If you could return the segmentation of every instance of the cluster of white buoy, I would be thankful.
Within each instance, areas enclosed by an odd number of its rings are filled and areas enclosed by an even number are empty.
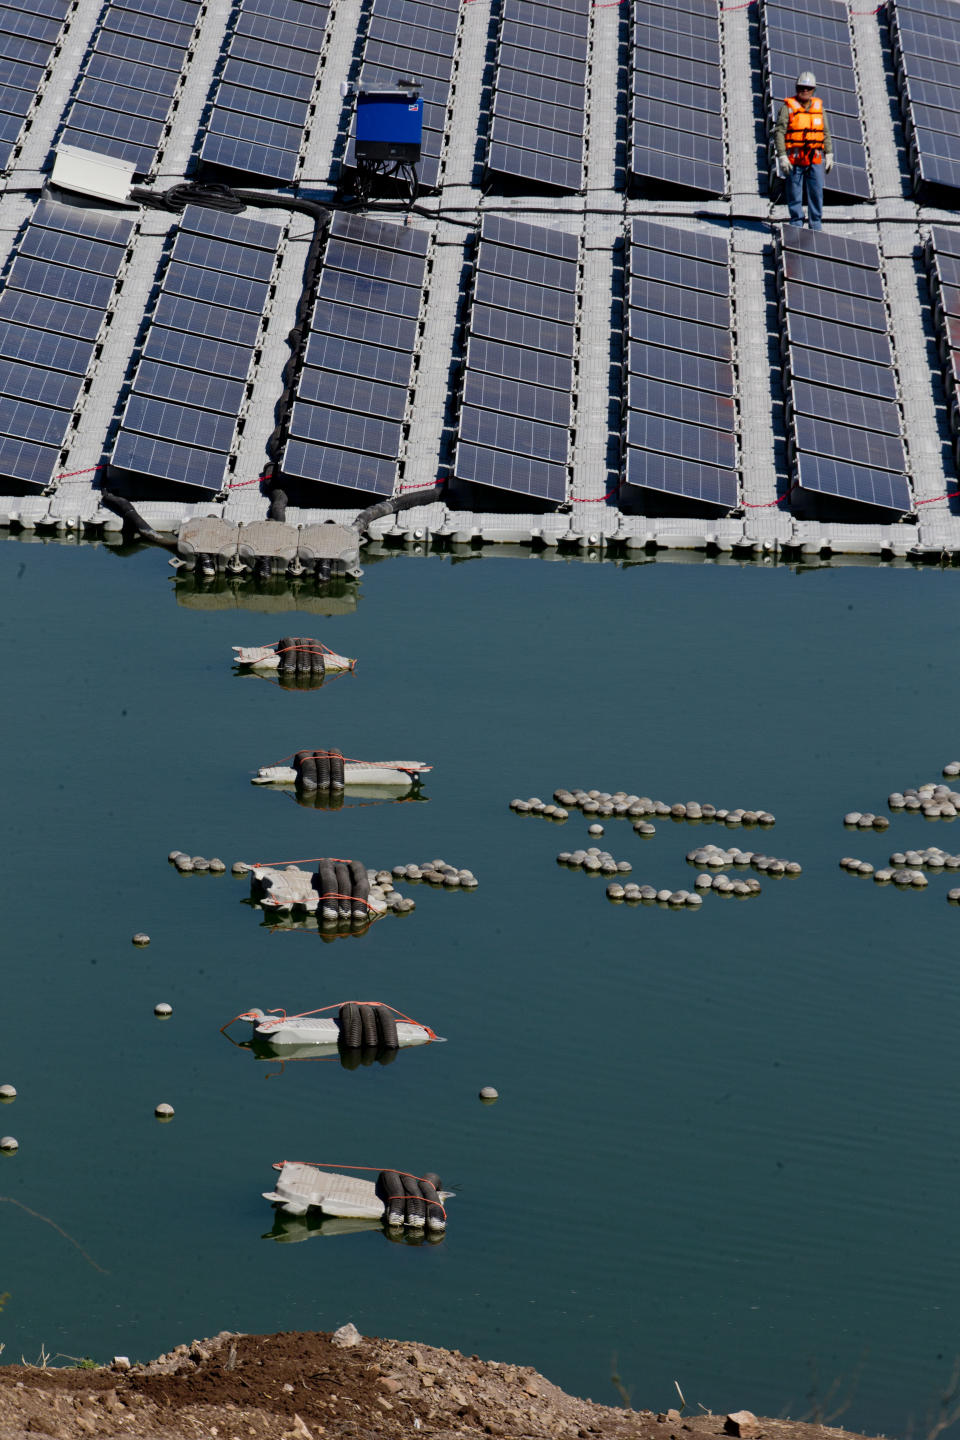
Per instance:
[[[669,803],[622,791],[606,792],[595,790],[572,790],[561,788],[554,791],[554,799],[558,805],[567,809],[579,808],[585,816],[626,817],[637,821],[649,816],[692,821],[717,821],[733,826],[769,826],[775,824],[775,816],[767,810],[728,809],[696,801]]]
[[[951,854],[938,847],[927,847],[922,850],[910,850],[903,852],[893,852],[890,857],[890,865],[894,867],[924,867],[932,869],[960,870],[960,855]]]
[[[377,871],[375,877],[378,884],[392,886],[392,880],[402,880],[414,883],[424,882],[448,889],[476,889],[479,883],[472,871],[467,868],[456,867],[440,858],[418,864],[397,865],[390,871]]]
[[[173,850],[168,855],[168,861],[174,865],[178,873],[204,873],[221,874],[225,872],[227,867],[221,859],[215,857],[209,860],[201,856],[190,856],[180,850]]]
[[[839,865],[849,873],[872,877],[876,883],[885,884],[892,883],[901,887],[925,888],[928,884],[928,879],[921,869],[904,866],[893,868],[877,868],[869,862],[860,860],[854,857],[842,857]]]
[[[732,895],[744,898],[760,894],[761,888],[759,881],[752,877],[748,878],[732,877],[723,873],[712,876],[705,874],[698,875],[695,884],[696,890],[702,894],[712,891],[722,895]]]
[[[911,787],[888,795],[888,805],[891,810],[898,811],[920,812],[928,819],[954,819],[960,812],[960,793],[945,785],[926,782],[918,787]],[[944,775],[960,773],[954,770],[952,761],[944,770]]]
[[[510,807],[515,813],[536,815],[552,820],[562,822],[568,818],[568,809],[553,803],[546,803],[537,797],[532,797],[528,800],[516,798],[510,801]]]
[[[610,883],[606,890],[607,898],[615,903],[625,902],[630,903],[658,904],[663,907],[679,909],[698,909],[702,904],[702,898],[700,894],[682,889],[674,891],[664,888],[659,890],[650,885]]]
[[[606,875],[627,874],[633,870],[629,861],[616,861],[610,853],[594,846],[587,849],[581,849],[571,852],[560,852],[557,856],[557,863],[572,869],[580,868],[586,872]]]
[[[750,866],[760,872],[774,876],[783,875],[795,876],[802,873],[802,867],[798,862],[785,860],[756,852],[737,849],[725,849],[709,843],[687,852],[686,859],[691,864],[718,869],[732,865],[741,866]]]
[[[853,811],[844,815],[843,822],[847,828],[884,830],[889,828],[890,821],[887,817],[876,815],[871,812],[864,813]]]

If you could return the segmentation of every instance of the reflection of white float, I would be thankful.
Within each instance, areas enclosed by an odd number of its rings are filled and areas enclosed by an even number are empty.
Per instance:
[[[386,1220],[391,1227],[399,1228],[405,1225],[413,1229],[441,1231],[447,1226],[443,1203],[454,1194],[435,1187],[432,1176],[419,1178],[392,1171],[381,1171],[376,1182],[327,1171],[308,1163],[282,1160],[273,1167],[279,1172],[274,1191],[262,1194],[289,1215],[300,1216],[315,1208],[327,1216],[378,1221]]]
[[[353,669],[357,660],[340,655],[313,639],[300,637],[284,637],[274,644],[248,647],[233,646],[235,664],[264,673],[280,671],[302,674],[306,672],[321,676],[326,673],[336,673]]]

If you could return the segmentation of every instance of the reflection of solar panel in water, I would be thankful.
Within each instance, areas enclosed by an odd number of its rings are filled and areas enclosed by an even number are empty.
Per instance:
[[[237,419],[245,394],[245,381],[252,358],[280,234],[278,226],[190,206],[184,212],[161,283],[161,288],[110,462],[115,468],[216,492],[223,485]]]
[[[682,496],[696,503],[731,507],[737,503],[737,447],[729,299],[729,254],[726,236],[701,229],[689,230],[639,219],[632,224],[627,265],[628,277],[624,366],[625,421],[623,479],[628,486]]]
[[[726,186],[723,140],[723,104],[721,88],[719,5],[706,0],[694,10],[649,3],[639,7],[632,29],[631,104],[633,123],[629,167],[633,184],[663,183],[715,195],[724,194]]]
[[[490,214],[484,218],[478,246],[454,472],[462,480],[554,503],[565,499],[569,454],[579,248],[576,236]]]
[[[129,218],[101,219],[75,207],[44,199],[37,204],[7,277],[0,301],[0,471],[9,479],[43,486],[53,478],[104,318],[134,224]]]
[[[584,100],[586,83],[590,0],[568,0],[561,6],[548,3],[527,4],[525,0],[504,0],[497,55],[490,141],[486,158],[486,171],[563,191],[581,191],[584,183]],[[520,112],[516,105],[504,101],[507,96],[545,102]]]
[[[0,168],[8,168],[37,88],[58,41],[64,20],[70,7],[69,0],[44,0],[42,8],[39,4],[33,7],[38,13],[26,13],[4,6],[0,15],[0,82],[4,87],[0,96]]]
[[[400,455],[429,241],[426,233],[354,214],[336,214],[330,227],[304,361],[298,380],[281,469],[287,474],[354,491],[392,495]]]
[[[82,69],[82,84],[65,112],[65,125],[58,140],[132,163],[137,173],[146,174],[152,167],[164,131],[169,105],[161,107],[156,97],[173,96],[196,27],[201,7],[198,0],[179,0],[167,13],[152,15],[111,3],[105,10]],[[108,81],[108,87],[96,89],[87,82]]]
[[[801,70],[813,69],[817,77],[817,93],[830,123],[835,163],[830,173],[823,176],[825,193],[868,200],[872,193],[866,158],[849,21],[846,7],[834,0],[761,0],[760,30],[768,135],[772,157],[773,127],[785,98],[794,94],[796,76]]]
[[[789,448],[797,487],[829,497],[901,510],[911,507],[900,421],[877,248],[811,231],[799,244],[796,231],[784,226],[778,253],[778,271],[787,350]]]

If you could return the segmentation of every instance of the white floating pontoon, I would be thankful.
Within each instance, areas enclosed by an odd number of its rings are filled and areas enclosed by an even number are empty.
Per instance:
[[[288,1215],[304,1215],[312,1208],[319,1209],[324,1215],[375,1220],[387,1219],[392,1226],[405,1225],[437,1231],[445,1229],[446,1220],[441,1207],[434,1202],[420,1202],[420,1208],[426,1215],[404,1217],[396,1201],[387,1202],[379,1197],[377,1184],[372,1181],[326,1171],[308,1163],[284,1161],[275,1166],[279,1173],[275,1188],[272,1192],[263,1192],[263,1197],[277,1205]],[[453,1192],[435,1191],[441,1201],[451,1198]]]
[[[311,668],[303,664],[304,659],[310,661],[321,660],[320,673],[337,673],[353,669],[357,660],[336,653],[316,641],[291,637],[269,645],[244,647],[233,646],[235,664],[263,673],[275,672],[283,668],[296,669]],[[297,656],[301,657],[300,666],[296,664]],[[284,656],[291,657],[285,662]]]
[[[236,1018],[251,1021],[253,1039],[266,1044],[284,1058],[295,1058],[292,1052],[296,1051],[297,1057],[303,1056],[336,1055],[341,1037],[340,1025],[335,1015],[283,1016],[271,1015],[253,1007]],[[437,1036],[426,1026],[397,1018],[396,1023],[398,1049],[423,1045],[442,1038]]]
[[[377,794],[385,791],[404,792],[416,786],[424,775],[432,769],[431,765],[418,761],[367,762],[352,760],[343,760],[344,785],[346,789],[358,792],[370,790]],[[298,767],[280,765],[261,767],[251,782],[256,785],[297,786],[300,774]]]

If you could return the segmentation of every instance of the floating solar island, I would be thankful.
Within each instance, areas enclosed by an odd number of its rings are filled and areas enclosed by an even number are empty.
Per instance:
[[[497,541],[600,551],[669,548],[762,555],[830,552],[937,558],[960,555],[958,359],[960,339],[960,0],[892,0],[876,14],[845,0],[770,0],[722,9],[715,0],[162,0],[31,0],[0,10],[0,246],[0,524],[57,531],[117,530],[104,489],[132,500],[147,523],[229,573],[251,556],[298,575],[325,555],[323,522],[346,527],[370,504],[423,491],[424,503],[372,522],[370,538],[471,545]],[[789,229],[772,158],[776,111],[801,68],[816,72],[836,147],[822,234]],[[389,179],[362,205],[367,168],[355,94],[387,91],[409,78],[423,128],[415,207]],[[115,195],[77,177],[91,152],[115,176]]]

